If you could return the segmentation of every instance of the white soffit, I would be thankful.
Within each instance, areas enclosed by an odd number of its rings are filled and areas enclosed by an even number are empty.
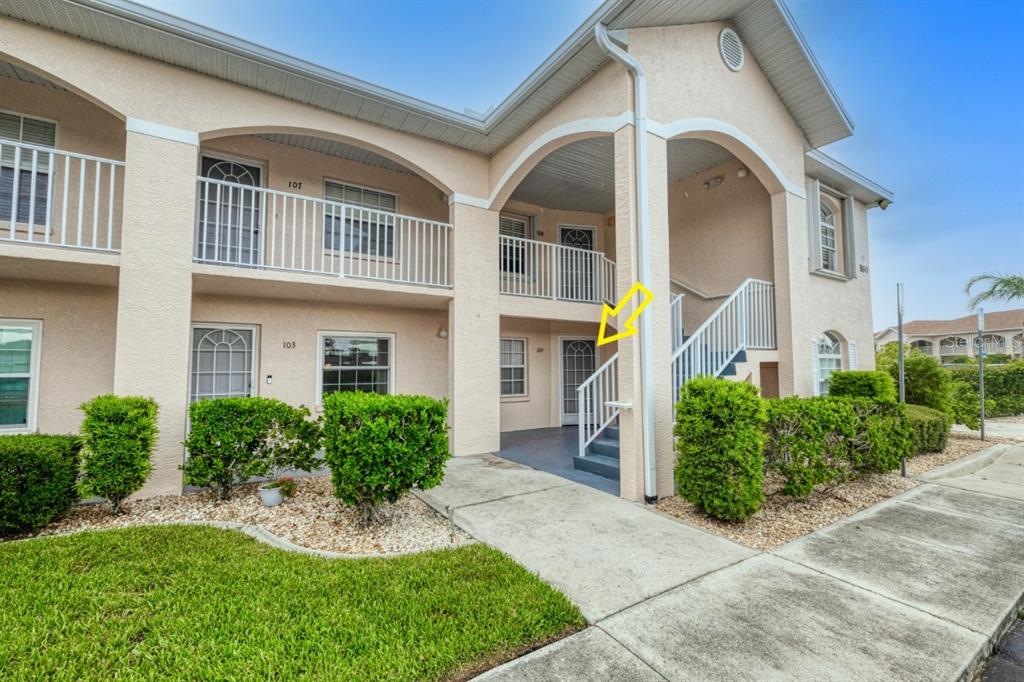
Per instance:
[[[27,70],[5,61],[0,60],[0,77],[5,77],[61,91],[65,90],[65,88],[31,71]]]
[[[875,205],[884,200],[891,203],[894,196],[892,192],[834,159],[817,150],[811,150],[805,154],[805,170],[808,176],[815,178],[827,185],[845,194],[853,196],[859,201],[867,205]]]
[[[611,136],[589,138],[571,143],[556,150],[541,160],[512,193],[511,199],[549,208],[605,213],[614,209],[614,142]],[[732,160],[734,156],[724,148],[712,142],[696,139],[679,139],[668,142],[668,181],[674,182]]]
[[[0,12],[12,17],[354,118],[488,155],[502,147],[604,65],[607,59],[593,40],[593,25],[604,22],[612,30],[731,20],[751,55],[760,65],[814,148],[850,135],[853,126],[780,0],[607,0],[517,88],[487,116],[457,112],[352,77],[125,0],[0,0]]]

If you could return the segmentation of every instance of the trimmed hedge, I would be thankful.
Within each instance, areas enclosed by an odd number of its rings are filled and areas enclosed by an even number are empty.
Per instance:
[[[767,419],[765,405],[756,388],[749,384],[708,377],[698,377],[686,383],[680,392],[680,399],[676,406],[675,429],[677,458],[675,480],[678,493],[709,515],[726,520],[744,520],[757,511],[763,500],[765,423]]]
[[[190,405],[189,412],[191,429],[184,442],[189,458],[183,467],[185,484],[217,488],[221,500],[228,499],[232,488],[254,477],[268,477],[275,469],[290,468],[309,471],[317,465],[316,453],[320,445],[321,435],[318,421],[309,421],[310,411],[304,406],[295,408],[279,400],[262,397],[233,397],[200,401]]]
[[[1024,360],[1015,360],[1000,366],[990,366],[986,364],[985,373],[986,415],[993,417],[1009,416],[1024,414]],[[949,369],[955,383],[965,383],[973,393],[974,404],[977,404],[977,393],[979,370],[977,364]]]
[[[393,503],[413,488],[428,489],[441,483],[449,453],[447,421],[447,401],[412,395],[384,395],[356,392],[335,392],[325,397],[323,405],[325,461],[331,469],[334,495],[347,504],[359,507],[365,522],[380,521],[383,502]]]
[[[897,389],[895,381],[887,372],[878,370],[868,371],[859,371],[851,370],[834,372],[830,375],[829,386],[829,396],[836,397],[868,398],[881,402],[893,403],[897,401]]]
[[[906,405],[906,416],[912,434],[913,450],[914,454],[929,452],[941,452],[947,445],[952,421],[951,417],[945,413],[922,406],[914,405]]]
[[[156,421],[158,408],[156,402],[150,398],[130,396],[100,395],[80,406],[85,414],[81,427],[83,445],[81,461],[82,474],[79,486],[81,495],[85,497],[94,496],[105,498],[110,502],[115,513],[120,513],[125,499],[141,488],[152,470],[151,453],[157,437]]]
[[[34,532],[66,513],[78,499],[76,483],[81,440],[75,436],[27,434],[0,436],[0,536]]]
[[[850,478],[853,474],[848,444],[855,434],[855,413],[851,401],[826,397],[808,398],[789,397],[769,400],[765,459],[767,467],[785,479],[781,492],[793,496],[807,496],[816,485]]]
[[[786,479],[780,492],[789,495],[806,497],[817,485],[850,479],[869,472],[883,473],[898,468],[902,457],[912,455],[913,441],[903,405],[891,402],[880,403],[871,399],[826,397],[808,398],[791,397],[769,400],[766,449],[766,467]]]

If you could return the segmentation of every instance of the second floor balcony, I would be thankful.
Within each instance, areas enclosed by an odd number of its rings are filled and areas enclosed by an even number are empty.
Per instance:
[[[500,293],[505,294],[574,302],[615,304],[616,265],[601,252],[531,239],[501,235],[499,241]]]
[[[124,163],[120,161],[73,153],[49,147],[0,140],[0,241],[115,253],[120,249]]]
[[[450,254],[452,226],[448,224],[405,215],[199,176],[194,260],[199,263],[366,279],[446,288],[452,285]]]

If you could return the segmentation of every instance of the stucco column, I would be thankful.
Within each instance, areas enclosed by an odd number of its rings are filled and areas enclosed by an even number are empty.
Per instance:
[[[779,371],[779,396],[813,395],[811,340],[818,331],[810,329],[802,309],[809,304],[807,300],[809,283],[806,202],[804,198],[787,191],[781,191],[771,196],[773,253],[775,286],[776,324]]]
[[[153,456],[154,469],[142,492],[146,495],[181,493],[182,485],[181,471],[188,396],[189,340],[192,289],[191,270],[196,198],[197,145],[148,135],[128,129],[126,145],[123,233],[120,266],[114,372],[114,392],[120,395],[140,395],[154,398],[159,405],[159,436]]]
[[[675,459],[672,432],[673,424],[670,365],[671,356],[669,227],[668,218],[667,144],[665,140],[648,134],[647,147],[648,160],[651,280],[647,283],[655,297],[643,314],[651,318],[655,429],[653,441],[657,466],[657,492],[659,497],[674,494],[673,471]],[[641,410],[643,398],[640,358],[642,349],[640,333],[618,342],[619,363],[618,367],[619,399],[633,404],[633,409],[623,411],[620,416],[620,494],[627,499],[642,500],[644,496],[643,429]],[[623,295],[639,280],[635,173],[634,133],[632,125],[615,132],[615,234],[618,294]],[[620,323],[640,300],[637,296],[618,317]]]
[[[500,444],[500,397],[499,344],[500,334],[499,297],[499,223],[498,212],[454,202],[450,208],[450,222],[453,226],[451,259],[453,270],[453,298],[449,305],[449,386],[451,438],[450,446],[453,454],[459,456],[498,451]]]

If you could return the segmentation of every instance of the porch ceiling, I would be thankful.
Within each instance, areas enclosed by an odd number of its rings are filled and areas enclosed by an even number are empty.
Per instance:
[[[730,20],[814,148],[851,135],[853,126],[781,0],[607,0],[499,105],[487,113],[458,112],[334,71],[126,0],[2,0],[0,12],[42,26],[334,112],[485,154],[496,152],[608,62],[592,36],[595,24],[604,23],[612,30]]]
[[[27,70],[5,61],[0,60],[0,77],[6,77],[25,82],[43,86],[51,89],[63,91],[65,88],[31,71]]]
[[[363,148],[341,142],[312,136],[287,134],[258,134],[254,137],[271,142],[288,145],[306,150],[337,157],[410,175],[417,175],[414,171],[399,163]]]
[[[550,208],[602,213],[614,210],[614,142],[612,137],[595,137],[571,143],[549,154],[527,175],[511,196],[512,199]],[[697,139],[680,139],[669,142],[667,169],[669,182],[674,182],[724,163],[734,158],[731,153],[714,143]]]

